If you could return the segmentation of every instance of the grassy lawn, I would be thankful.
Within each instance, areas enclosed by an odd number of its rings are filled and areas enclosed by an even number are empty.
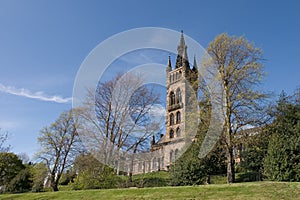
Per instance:
[[[44,200],[53,199],[62,199],[67,200],[84,199],[88,200],[93,199],[125,199],[129,200],[138,199],[187,199],[191,200],[200,199],[256,199],[262,199],[260,200],[269,199],[284,199],[288,200],[293,199],[300,199],[300,183],[278,182],[250,182],[248,183],[239,183],[228,185],[227,184],[211,185],[176,187],[167,187],[145,188],[114,189],[104,190],[92,190],[70,191],[36,193],[14,194],[5,194],[0,195],[0,199],[22,199],[26,200],[29,199],[36,200],[40,199]]]

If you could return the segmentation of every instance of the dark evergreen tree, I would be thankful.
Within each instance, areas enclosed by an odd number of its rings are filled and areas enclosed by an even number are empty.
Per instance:
[[[7,192],[10,184],[13,180],[21,171],[25,169],[25,167],[22,163],[22,162],[18,157],[18,156],[12,153],[7,153],[4,152],[0,153],[0,180],[1,192]],[[11,191],[11,189],[8,190]]]
[[[199,184],[210,183],[210,175],[222,174],[226,173],[226,161],[225,152],[221,143],[221,141],[217,143],[212,151],[204,158],[200,159],[199,154],[200,147],[203,141],[209,126],[210,112],[210,103],[206,100],[200,101],[200,117],[201,123],[199,124],[198,133],[194,142],[186,152],[177,160],[171,166],[169,172],[170,172],[171,182],[172,185],[190,185]]]
[[[300,181],[300,110],[299,95],[296,94],[292,97],[288,97],[283,93],[280,97],[278,104],[274,123],[271,129],[273,133],[268,147],[268,151],[264,163],[264,173],[267,178],[271,180],[282,181]]]

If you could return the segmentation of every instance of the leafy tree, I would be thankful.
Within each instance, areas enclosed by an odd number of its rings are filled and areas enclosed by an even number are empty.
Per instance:
[[[264,173],[268,179],[272,180],[283,181],[300,181],[300,105],[299,96],[297,92],[293,97],[289,97],[283,93],[280,97],[277,108],[274,122],[272,125],[271,130],[273,134],[270,141],[267,154],[264,163]]]
[[[80,139],[77,132],[79,125],[76,110],[72,110],[67,112],[63,112],[55,122],[49,127],[43,128],[40,132],[40,136],[38,137],[38,141],[42,147],[41,151],[37,155],[47,166],[50,177],[51,186],[54,191],[58,191],[58,187],[59,181],[62,175],[65,170],[72,166],[74,160],[76,155],[81,149],[81,144]]]
[[[228,36],[225,32],[215,38],[215,40],[210,43],[207,51],[210,56],[202,62],[202,67],[207,68],[215,77],[221,86],[221,91],[214,91],[219,92],[223,99],[216,99],[222,107],[222,115],[224,118],[224,127],[221,139],[226,151],[227,161],[227,182],[229,183],[234,182],[235,178],[233,149],[234,150],[235,145],[233,139],[234,139],[234,135],[247,125],[259,126],[265,119],[265,112],[263,111],[262,102],[266,96],[266,95],[258,91],[257,86],[261,81],[263,74],[263,65],[261,64],[262,54],[261,50],[242,37]]]
[[[210,110],[211,106],[208,101],[208,97],[206,100],[200,102],[200,115],[201,123],[199,124],[198,133],[195,141],[190,147],[171,167],[169,171],[171,178],[171,185],[190,185],[197,184],[210,183],[210,175],[221,174],[225,172],[225,156],[224,151],[220,142],[216,145],[212,151],[204,158],[199,158],[199,150],[202,143],[207,132],[209,126],[210,120]]]
[[[251,129],[248,135],[242,133],[243,137],[238,138],[236,141],[240,142],[240,149],[239,147],[241,162],[237,165],[237,169],[241,172],[250,172],[255,176],[250,180],[255,180],[257,181],[262,180],[263,176],[262,177],[263,169],[263,163],[267,150],[270,138],[271,132],[268,125],[263,127],[255,128]],[[245,131],[249,131],[250,130],[245,130]]]
[[[200,138],[197,142],[193,143],[187,151],[177,160],[175,162],[171,167],[169,171],[170,172],[171,180],[171,185],[192,185],[197,184],[210,183],[210,175],[223,174],[226,170],[225,155],[221,145],[217,144],[213,151],[212,151],[204,158],[199,158],[199,150],[201,143],[202,139]]]
[[[77,175],[72,184],[71,182],[71,187],[74,189],[88,189],[113,188],[118,187],[118,186],[120,179],[115,173],[113,169],[101,163],[95,158],[90,154],[86,155],[82,154],[77,157],[74,165],[73,170]]]
[[[1,190],[5,192],[6,191],[8,191],[8,188],[10,183],[25,167],[22,163],[22,162],[18,157],[18,156],[12,153],[1,152],[0,155],[0,182]]]
[[[44,183],[47,177],[48,173],[48,169],[46,165],[47,164],[40,162],[42,163],[38,163],[34,164],[31,168],[32,180],[32,191],[35,192],[39,192],[43,191],[44,187]]]
[[[62,174],[60,181],[60,183],[58,184],[63,185],[67,185],[72,182],[73,182],[75,177],[76,177],[76,172],[73,170],[67,170],[66,172]]]
[[[27,166],[27,167],[19,172],[10,182],[6,189],[6,191],[14,193],[26,192],[31,190],[32,186],[32,175],[30,169],[31,166]]]

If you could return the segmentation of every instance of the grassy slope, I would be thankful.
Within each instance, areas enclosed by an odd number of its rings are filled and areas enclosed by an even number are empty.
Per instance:
[[[111,199],[125,199],[129,200],[138,199],[187,199],[191,200],[198,199],[241,199],[288,199],[300,199],[300,183],[270,182],[252,182],[250,183],[240,183],[228,185],[226,184],[183,187],[170,187],[148,188],[144,188],[136,189],[138,188],[122,189],[98,190],[66,191],[56,192],[35,193],[15,194],[10,194],[0,195],[0,199],[37,199],[35,200],[41,199],[45,200],[50,199],[69,199],[73,200],[78,199],[104,199],[102,200]]]

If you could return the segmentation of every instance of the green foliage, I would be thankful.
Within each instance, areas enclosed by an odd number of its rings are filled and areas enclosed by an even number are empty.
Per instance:
[[[268,147],[270,136],[270,131],[268,127],[265,128],[260,130],[259,134],[258,134],[250,136],[250,138],[246,138],[247,141],[244,141],[243,144],[245,147],[245,151],[244,149],[241,153],[241,161],[239,165],[237,167],[237,171],[240,172],[246,172],[250,174],[252,174],[248,181],[252,180],[253,181],[257,181],[262,180],[263,176],[262,177],[264,159],[266,155]],[[236,180],[240,182],[242,181],[240,180]]]
[[[74,165],[74,169],[77,173],[77,177],[75,178],[73,183],[70,183],[71,187],[76,190],[85,189],[99,189],[116,188],[122,181],[122,179],[115,174],[113,169],[109,167],[102,164],[90,154],[86,155],[81,155],[77,157]]]
[[[0,154],[0,186],[2,186],[1,191],[3,192],[7,191],[8,186],[9,188],[10,183],[25,167],[22,163],[22,162],[18,157],[18,156],[12,153],[7,153],[3,152],[1,153]]]
[[[28,166],[28,167],[22,170],[12,179],[7,187],[6,191],[8,192],[15,193],[19,193],[23,192],[30,191],[30,190],[32,186],[32,182],[31,178],[32,174],[30,172],[30,166]]]
[[[218,142],[210,153],[205,157],[201,159],[199,157],[199,151],[208,129],[210,121],[211,107],[210,103],[207,98],[199,102],[201,123],[199,125],[198,129],[198,133],[194,142],[189,148],[180,158],[176,160],[174,164],[170,166],[170,171],[171,185],[186,185],[203,184],[205,181],[209,183],[210,181],[206,178],[212,175],[225,173],[226,170],[225,161],[226,160],[224,151],[220,142]]]
[[[204,57],[200,66],[207,69],[211,72],[211,80],[205,82],[211,81],[220,87],[221,96],[213,100],[213,102],[223,106],[218,112],[222,112],[223,120],[224,121],[223,132],[221,139],[223,143],[227,159],[227,171],[228,183],[235,182],[234,159],[233,151],[235,147],[234,142],[234,136],[244,125],[259,125],[265,121],[264,102],[266,95],[258,88],[264,74],[263,70],[262,57],[263,59],[262,51],[242,36],[240,37],[230,36],[226,33],[222,33],[215,38],[209,45],[206,52],[211,56]]]
[[[206,179],[209,175],[222,174],[226,171],[225,159],[225,155],[220,147],[220,145],[216,145],[215,149],[211,152],[205,158],[201,159],[198,156],[201,143],[197,142],[192,144],[190,148],[172,165],[170,169],[171,183],[173,185],[196,185],[205,183],[205,181],[210,181]]]
[[[67,185],[71,182],[74,182],[74,180],[73,180],[76,176],[76,174],[74,170],[67,170],[66,173],[63,173],[60,179],[60,180],[59,184],[62,185]]]
[[[170,175],[168,172],[164,171],[157,171],[159,172],[154,172],[143,174],[138,174],[133,176],[133,186],[141,188],[144,187],[161,187],[170,185]]]
[[[237,173],[236,176],[236,182],[240,183],[245,182],[249,182],[260,181],[261,179],[261,174],[260,172],[250,171],[251,172]]]
[[[206,170],[201,161],[198,157],[198,154],[199,150],[198,145],[193,144],[189,150],[184,153],[182,157],[177,160],[170,168],[171,178],[171,184],[174,185],[185,185],[202,184],[204,183],[206,175],[207,175]]]
[[[42,163],[36,163],[38,164],[34,164],[31,168],[32,178],[33,185],[32,183],[32,191],[35,192],[39,192],[44,191],[44,182],[48,174],[48,170],[46,164]]]
[[[288,97],[284,94],[282,94],[278,103],[275,119],[274,123],[271,129],[273,133],[268,148],[267,156],[266,156],[264,164],[264,173],[268,179],[272,180],[283,181],[300,181],[300,106],[299,99],[293,99],[292,97]]]
[[[252,147],[247,148],[243,153],[242,151],[242,156],[243,160],[241,162],[241,167],[242,167],[247,170],[259,172],[262,167],[263,163],[263,161],[262,163],[265,154],[265,150],[256,146]]]

